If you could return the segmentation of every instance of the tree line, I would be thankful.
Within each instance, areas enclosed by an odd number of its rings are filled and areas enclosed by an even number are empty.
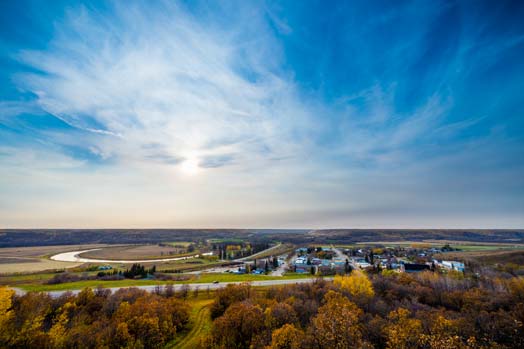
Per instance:
[[[319,280],[310,284],[298,284],[257,292],[248,285],[229,286],[216,292],[216,297],[211,309],[213,328],[210,335],[202,339],[201,348],[248,348],[281,349],[315,348],[320,349],[371,348],[403,349],[412,348],[443,349],[524,348],[524,278],[490,278],[474,280],[465,278],[458,273],[442,274],[427,272],[412,274],[400,273],[386,270],[369,276],[356,270],[347,276],[336,276],[333,282]]]
[[[108,348],[163,348],[176,334],[187,326],[190,308],[187,303],[173,296],[175,292],[161,292],[150,293],[136,288],[122,289],[114,293],[106,289],[85,289],[77,295],[67,293],[58,298],[52,298],[48,294],[31,292],[21,296],[15,295],[13,291],[5,287],[0,289],[0,348]]]

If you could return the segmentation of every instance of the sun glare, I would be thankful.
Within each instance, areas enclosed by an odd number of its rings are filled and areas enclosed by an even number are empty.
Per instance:
[[[189,176],[193,176],[199,173],[200,171],[199,163],[197,158],[193,156],[189,157],[188,157],[181,163],[180,168],[182,173]]]

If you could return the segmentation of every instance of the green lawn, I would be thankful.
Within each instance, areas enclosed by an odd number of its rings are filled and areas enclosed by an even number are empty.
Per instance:
[[[264,280],[287,279],[299,279],[312,277],[308,274],[298,274],[290,273],[281,277],[261,275],[240,275],[224,273],[218,274],[203,274],[188,280],[174,282],[154,280],[133,280],[129,279],[108,281],[94,280],[90,280],[51,285],[31,282],[27,283],[12,285],[28,291],[58,291],[80,289],[88,287],[95,288],[100,286],[106,288],[140,286],[146,286],[171,283],[175,284],[196,283],[211,283],[215,281],[224,282],[246,282]]]

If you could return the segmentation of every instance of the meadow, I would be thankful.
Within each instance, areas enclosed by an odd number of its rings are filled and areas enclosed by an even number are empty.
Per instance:
[[[287,273],[282,276],[259,275],[247,274],[215,273],[208,273],[185,275],[183,280],[177,281],[146,279],[101,280],[87,280],[57,284],[46,284],[56,273],[47,273],[45,274],[34,274],[20,275],[0,278],[0,285],[15,287],[27,291],[52,291],[75,290],[82,289],[87,287],[96,288],[101,287],[106,288],[161,285],[174,284],[212,283],[216,281],[223,283],[226,282],[246,282],[268,280],[297,279],[308,278],[312,276],[308,274],[292,273]],[[92,275],[97,272],[91,272]]]

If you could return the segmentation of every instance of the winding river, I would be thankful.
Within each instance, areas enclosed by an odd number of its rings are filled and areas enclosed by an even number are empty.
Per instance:
[[[173,261],[191,259],[200,257],[200,254],[188,256],[180,257],[157,259],[133,260],[120,260],[100,259],[86,258],[78,256],[83,253],[99,250],[102,250],[99,248],[97,249],[93,249],[78,251],[67,252],[54,255],[49,258],[56,261],[73,262],[77,262],[86,263],[90,262],[95,263],[139,263],[158,262]],[[202,256],[208,256],[212,255],[212,252],[201,253]]]

